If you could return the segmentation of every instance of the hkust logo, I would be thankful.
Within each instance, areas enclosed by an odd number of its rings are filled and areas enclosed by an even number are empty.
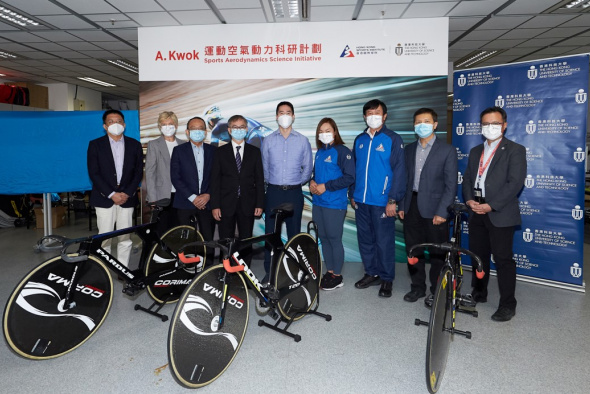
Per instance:
[[[574,150],[573,156],[575,161],[580,163],[584,161],[586,155],[584,150],[580,147],[578,147],[575,152]]]
[[[532,80],[534,80],[538,75],[538,71],[534,65],[533,66],[532,65],[528,71],[527,69],[527,77]]]
[[[499,95],[495,101],[495,105],[498,107],[503,108],[504,104],[505,106],[505,101],[501,95]]]
[[[581,104],[585,103],[587,100],[587,93],[583,90],[585,89],[579,89],[575,96],[576,103]]]
[[[535,183],[535,181],[532,175],[527,175],[527,177],[525,179],[524,185],[528,188],[533,188]]]
[[[462,184],[463,180],[463,176],[461,172],[458,172],[457,182],[458,184]]]
[[[403,53],[404,49],[401,44],[402,43],[398,43],[394,50],[396,55],[399,56],[401,56]]]
[[[583,219],[584,215],[584,211],[581,209],[580,205],[576,205],[572,211],[572,215],[573,219],[578,220],[579,220]]]
[[[534,134],[536,130],[536,125],[533,120],[530,120],[527,125],[526,124],[525,130],[527,134]]]
[[[456,128],[456,134],[460,136],[464,134],[465,130],[464,125],[461,123],[459,123]]]
[[[464,74],[461,74],[458,79],[457,81],[459,86],[461,87],[465,86],[466,82],[466,78],[465,78]]]
[[[533,240],[534,235],[533,234],[529,228],[527,228],[523,233],[523,240],[526,242],[532,242]]]
[[[570,273],[572,277],[576,278],[580,278],[582,275],[582,268],[579,263],[573,263],[573,264],[570,268]]]
[[[347,57],[345,58],[355,57],[353,52],[350,48],[349,45],[346,45],[341,55],[339,56],[342,58]]]

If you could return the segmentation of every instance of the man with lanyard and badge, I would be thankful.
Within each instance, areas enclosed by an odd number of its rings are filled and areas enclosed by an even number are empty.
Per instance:
[[[514,316],[517,302],[515,298],[516,268],[512,249],[513,243],[514,227],[521,224],[518,196],[523,187],[527,168],[525,147],[506,138],[504,134],[507,126],[507,114],[501,107],[491,107],[484,110],[480,116],[482,132],[487,141],[471,149],[462,187],[464,199],[472,214],[469,221],[469,249],[481,258],[485,274],[484,279],[477,279],[473,269],[471,296],[475,302],[487,302],[491,254],[496,266],[500,297],[498,310],[491,316],[493,321],[508,321]]]

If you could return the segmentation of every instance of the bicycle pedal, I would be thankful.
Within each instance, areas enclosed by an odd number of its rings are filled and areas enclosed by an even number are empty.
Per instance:
[[[467,294],[465,295],[461,295],[459,298],[459,303],[461,306],[468,307],[475,307],[477,303],[476,303],[471,294]]]

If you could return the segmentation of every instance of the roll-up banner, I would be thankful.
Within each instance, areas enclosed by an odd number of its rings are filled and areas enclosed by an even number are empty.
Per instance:
[[[457,148],[459,160],[458,184],[462,183],[462,175],[466,168],[470,149],[483,142],[480,123],[480,112],[491,106],[502,107],[508,114],[506,137],[525,146],[527,157],[527,175],[519,198],[522,223],[516,230],[514,238],[514,258],[517,264],[517,273],[523,279],[534,279],[546,284],[567,287],[583,291],[584,200],[589,70],[589,54],[458,71],[454,72],[453,126],[452,144]],[[465,241],[468,235],[465,227]]]
[[[207,144],[220,145],[228,142],[227,118],[239,113],[247,118],[250,131],[247,137],[249,143],[259,146],[265,137],[277,129],[275,109],[278,103],[285,100],[292,102],[295,109],[294,129],[307,137],[315,151],[315,133],[318,122],[325,117],[333,118],[346,145],[351,149],[354,138],[366,128],[363,118],[362,108],[367,101],[378,98],[388,105],[387,127],[401,135],[405,142],[415,141],[412,116],[418,108],[429,107],[438,111],[440,130],[444,137],[447,113],[448,37],[448,18],[429,19],[286,23],[139,28],[139,70],[141,139],[144,144],[160,135],[156,122],[161,111],[173,111],[179,119],[178,137],[184,138],[187,121],[195,116],[203,117],[208,127]],[[354,210],[348,208],[343,237],[347,261],[359,261]],[[397,261],[405,261],[402,227],[397,223]],[[310,198],[305,200],[302,231],[311,216]],[[263,233],[261,221],[257,221],[254,234]],[[304,186],[304,196],[310,197],[308,189]]]

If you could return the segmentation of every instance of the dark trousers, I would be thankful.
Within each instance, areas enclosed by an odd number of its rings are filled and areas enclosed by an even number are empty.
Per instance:
[[[393,281],[395,277],[395,217],[386,217],[384,206],[374,206],[356,202],[357,207],[356,212],[357,236],[358,240],[359,250],[366,274],[371,275],[378,275],[384,281]]]
[[[514,227],[497,227],[492,224],[487,214],[483,215],[473,214],[469,222],[469,246],[471,251],[481,258],[485,274],[484,278],[480,280],[475,275],[475,267],[473,268],[472,281],[472,286],[475,292],[481,293],[483,296],[487,296],[487,288],[490,275],[490,259],[492,254],[496,266],[500,297],[499,306],[515,309],[517,302],[515,298],[516,272],[516,263],[513,258],[513,243]]]
[[[175,193],[171,193],[170,204],[166,207],[160,212],[158,217],[157,234],[161,237],[165,232],[174,227],[178,225],[178,218],[177,209],[173,207],[174,197],[175,199]]]
[[[275,224],[275,218],[271,211],[278,206],[285,203],[291,203],[293,206],[293,212],[292,216],[286,217],[285,222],[288,240],[297,234],[301,232],[301,225],[304,200],[301,188],[283,190],[275,186],[269,185],[266,192],[265,199],[265,233],[270,233],[274,232]],[[266,245],[264,266],[267,273],[270,271],[270,264],[271,260],[270,251],[270,245]]]
[[[194,209],[177,209],[177,214],[179,225],[184,225],[193,226],[198,229],[205,241],[213,240],[215,228],[215,221],[210,210],[206,209],[202,210],[196,208]],[[212,264],[215,252],[213,248],[207,248],[206,263],[208,266]],[[191,223],[191,217],[194,215],[196,219],[196,223]]]
[[[404,221],[404,233],[406,248],[408,255],[411,246],[421,243],[442,243],[448,241],[448,221],[438,225],[434,225],[431,218],[423,218],[420,214],[417,201],[417,193],[413,193],[410,208],[405,214]],[[414,265],[407,264],[411,280],[411,290],[426,292],[426,281],[425,267],[426,259],[422,250],[418,250],[419,254],[414,253],[415,257],[418,257],[419,261]],[[429,250],[429,260],[431,267],[429,272],[430,284],[430,292],[434,294],[439,274],[444,264],[445,254],[438,252],[434,249]]]
[[[223,209],[221,212],[221,219],[218,223],[219,238],[232,238],[236,236],[236,228],[237,226],[238,239],[250,238],[252,236],[255,217],[253,216],[254,212],[249,215],[244,214],[238,207],[232,215],[227,214]],[[240,254],[246,263],[249,266],[252,258],[252,245],[240,250]],[[237,206],[240,207],[240,201],[238,200]]]
[[[324,261],[327,271],[333,271],[333,274],[340,275],[344,261],[344,250],[342,238],[343,234],[343,227],[346,215],[346,209],[333,209],[314,205],[312,209],[313,219],[317,225]]]

